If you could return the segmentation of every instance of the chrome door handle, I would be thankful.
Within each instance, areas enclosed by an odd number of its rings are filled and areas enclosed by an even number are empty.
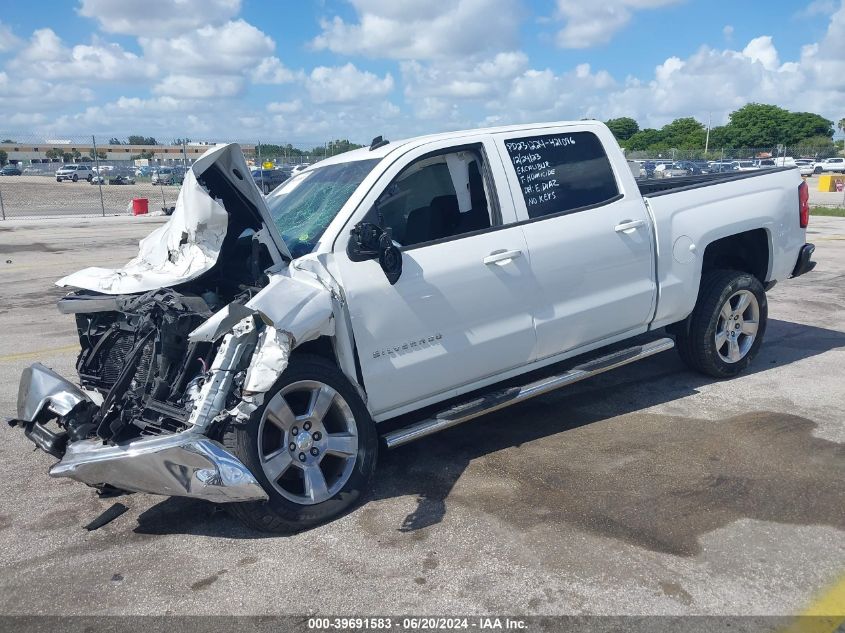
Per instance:
[[[520,257],[523,253],[519,250],[513,250],[509,251],[505,251],[497,252],[495,251],[483,259],[483,263],[486,265],[496,264],[501,266],[506,264],[516,258]]]
[[[646,225],[646,220],[636,220],[632,221],[628,220],[629,221],[624,221],[617,225],[616,225],[614,230],[618,233],[622,232],[626,233],[637,229]]]

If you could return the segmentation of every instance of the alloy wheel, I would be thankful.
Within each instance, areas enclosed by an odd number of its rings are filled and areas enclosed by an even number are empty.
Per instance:
[[[348,403],[335,389],[320,381],[298,381],[286,386],[273,396],[265,408],[258,429],[258,446],[259,458],[265,475],[275,490],[285,498],[298,504],[311,505],[323,502],[335,496],[344,486],[353,472],[358,454],[358,436],[356,422]]]
[[[760,308],[756,297],[750,290],[739,290],[730,297],[721,308],[718,318],[715,336],[715,344],[718,355],[724,362],[733,364],[739,362],[749,353],[757,336],[760,318]]]

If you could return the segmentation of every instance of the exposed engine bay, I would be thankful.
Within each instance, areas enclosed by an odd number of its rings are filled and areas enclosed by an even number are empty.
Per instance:
[[[59,302],[60,311],[75,314],[81,350],[76,364],[81,386],[102,396],[102,406],[81,406],[73,415],[61,420],[70,441],[96,437],[106,441],[121,442],[144,436],[157,436],[187,430],[189,418],[220,343],[189,340],[189,335],[221,307],[231,304],[243,305],[259,292],[269,281],[263,271],[275,264],[267,248],[259,239],[260,223],[247,215],[228,213],[226,231],[217,258],[212,267],[197,278],[174,287],[150,290],[139,294],[105,295],[89,290],[75,291]],[[197,181],[211,199],[230,200],[230,207],[239,204],[236,193],[214,168]],[[235,386],[243,383],[245,369],[235,368]],[[241,394],[233,393],[229,400]]]
[[[190,342],[187,336],[212,314],[212,306],[219,304],[219,296],[209,289],[202,296],[181,294],[172,288],[147,292],[138,296],[119,297],[114,300],[116,310],[76,314],[77,327],[82,348],[77,361],[77,369],[82,387],[97,391],[103,398],[102,406],[88,417],[81,413],[65,422],[71,441],[95,435],[105,440],[121,441],[144,435],[159,435],[187,430],[190,413],[211,363],[216,346],[209,342]],[[243,291],[235,300],[244,303],[256,293],[258,288]],[[64,304],[79,303],[80,295],[71,295]]]
[[[24,371],[19,389],[17,418],[9,420],[39,447],[61,460],[49,472],[54,477],[71,477],[94,487],[196,497],[223,502],[266,499],[266,494],[247,467],[218,443],[221,427],[246,422],[286,367],[293,347],[323,335],[334,341],[336,305],[342,300],[333,279],[317,258],[301,258],[292,266],[290,253],[274,229],[263,199],[250,178],[239,146],[232,145],[211,149],[189,171],[171,220],[139,243],[139,255],[121,269],[89,268],[63,278],[57,285],[76,287],[57,304],[60,311],[75,318],[81,349],[77,359],[78,386],[37,363]]]

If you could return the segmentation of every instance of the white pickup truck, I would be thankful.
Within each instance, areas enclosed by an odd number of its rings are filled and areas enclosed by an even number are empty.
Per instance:
[[[813,174],[832,173],[840,173],[845,174],[845,158],[841,157],[832,157],[814,163],[813,168]]]
[[[80,341],[77,386],[37,362],[22,375],[16,416],[9,421],[59,461],[49,470],[53,477],[69,477],[108,492],[133,491],[194,497],[224,504],[250,527],[281,532],[303,529],[339,515],[363,496],[374,475],[379,444],[393,447],[675,346],[688,366],[718,379],[734,376],[750,363],[762,343],[767,317],[766,290],[776,282],[811,271],[813,246],[804,242],[809,210],[806,186],[794,168],[637,182],[613,136],[602,123],[579,121],[454,132],[395,142],[375,138],[371,146],[322,161],[295,175],[265,199],[258,191],[237,144],[210,149],[189,171],[171,220],[140,242],[140,254],[121,269],[89,268],[57,282],[75,289],[58,303],[61,312],[75,315]]]

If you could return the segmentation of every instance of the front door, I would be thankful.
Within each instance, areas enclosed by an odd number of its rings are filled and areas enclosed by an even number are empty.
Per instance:
[[[371,410],[386,417],[417,401],[437,401],[456,394],[456,389],[531,361],[536,340],[531,313],[530,264],[521,227],[514,225],[515,215],[509,194],[499,198],[495,190],[505,176],[500,160],[491,164],[486,158],[493,149],[480,142],[456,146],[453,139],[449,146],[429,145],[405,155],[389,168],[364,203],[367,212],[366,220],[392,229],[394,241],[401,245],[404,270],[396,285],[389,284],[377,261],[351,262],[345,252],[346,240],[339,238],[335,250],[351,317],[353,330]]]

